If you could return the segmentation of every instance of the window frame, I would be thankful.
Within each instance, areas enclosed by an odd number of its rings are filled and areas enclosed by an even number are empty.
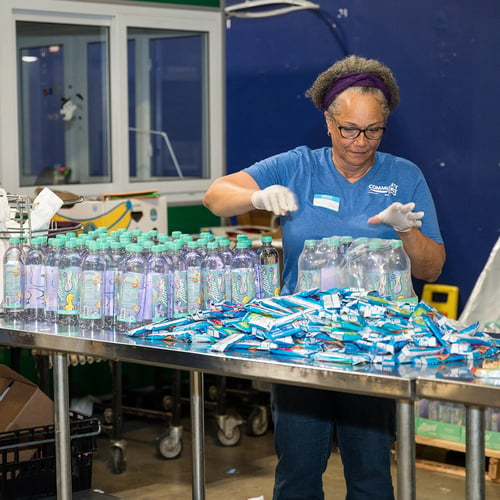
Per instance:
[[[185,7],[166,4],[160,6],[93,3],[75,1],[29,0],[2,0],[0,7],[0,67],[13,69],[5,72],[0,80],[0,184],[10,193],[32,195],[36,186],[20,187],[20,165],[18,99],[18,84],[19,80],[17,59],[16,22],[23,21],[102,26],[109,28],[109,70],[110,90],[109,103],[110,125],[110,182],[48,186],[54,189],[69,190],[78,195],[93,197],[106,193],[157,190],[168,198],[170,204],[195,204],[200,203],[204,193],[212,181],[222,175],[225,162],[225,113],[224,18],[222,9]],[[207,178],[176,179],[144,181],[131,181],[129,174],[129,135],[127,57],[128,28],[146,28],[200,32],[207,33],[206,56],[207,86],[204,90],[207,114],[204,129],[204,145],[209,174]]]

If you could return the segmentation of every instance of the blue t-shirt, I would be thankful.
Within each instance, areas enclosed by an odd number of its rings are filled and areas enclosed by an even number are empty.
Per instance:
[[[253,177],[261,189],[276,184],[285,186],[295,193],[299,207],[297,211],[281,218],[282,238],[284,257],[283,279],[284,283],[282,294],[295,292],[298,271],[297,262],[306,239],[319,239],[333,235],[392,239],[397,237],[394,229],[383,224],[372,225],[367,223],[368,218],[375,215],[396,201],[404,203],[415,202],[415,211],[425,211],[421,230],[427,236],[439,243],[443,243],[439,228],[435,208],[430,191],[420,169],[410,161],[385,153],[377,152],[374,165],[363,177],[352,184],[334,168],[330,147],[312,150],[304,145],[293,150],[279,154],[258,162],[243,170]]]

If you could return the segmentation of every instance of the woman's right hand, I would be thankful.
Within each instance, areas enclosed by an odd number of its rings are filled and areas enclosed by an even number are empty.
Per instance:
[[[264,189],[256,191],[252,194],[251,199],[252,205],[257,209],[266,210],[272,212],[278,216],[287,214],[298,209],[296,198],[294,193],[286,187],[281,185],[272,185]]]

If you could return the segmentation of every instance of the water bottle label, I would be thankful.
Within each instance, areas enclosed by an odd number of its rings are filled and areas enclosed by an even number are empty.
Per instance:
[[[186,271],[176,270],[173,274],[173,313],[174,317],[178,317],[187,314],[187,298],[186,275]]]
[[[117,320],[131,324],[136,323],[141,321],[142,313],[142,301],[144,289],[144,275],[140,273],[135,273],[130,272],[122,274],[122,283],[119,301],[119,307]]]
[[[197,311],[201,308],[202,298],[201,276],[201,272],[200,268],[194,267],[188,267],[187,272],[187,285],[188,313],[191,313]]]
[[[264,298],[271,297],[279,295],[280,287],[280,273],[279,264],[265,264],[260,266],[261,272],[260,276],[261,280],[261,297]]]
[[[45,271],[44,265],[27,265],[25,268],[26,279],[25,296],[25,309],[42,309],[44,305]]]
[[[148,321],[152,320],[152,292],[153,294],[152,287],[152,273],[150,272],[146,275],[145,282],[145,290],[144,305],[143,316],[144,320]]]
[[[22,275],[20,263],[15,264],[6,264],[4,268],[4,308],[22,308]]]
[[[380,296],[384,297],[386,294],[386,281],[384,276],[378,272],[374,272],[366,271],[364,279],[364,288],[368,291],[374,291],[378,292]]]
[[[236,303],[245,304],[255,297],[256,293],[256,274],[254,269],[250,268],[238,268],[231,270],[231,300]]]
[[[226,266],[224,272],[225,292],[224,300],[230,300],[231,298],[231,268],[230,266]]]
[[[204,294],[205,306],[209,307],[213,304],[223,301],[225,298],[225,270],[213,270],[207,269],[204,273]]]
[[[404,271],[392,270],[389,274],[389,287],[391,298],[394,299],[408,298],[412,295],[411,291],[412,289],[411,278],[408,272]]]
[[[167,278],[165,274],[159,273],[154,273],[152,276],[152,321],[158,321],[167,317],[168,317],[168,295]]]
[[[86,270],[81,273],[82,288],[80,308],[80,319],[102,319],[102,310],[103,304],[101,303],[103,295],[103,288],[104,284],[102,271],[92,270]]]
[[[75,266],[59,269],[58,290],[58,314],[65,315],[75,315],[79,314],[79,295],[80,273],[80,267]]]
[[[104,312],[105,316],[110,317],[114,315],[115,305],[114,301],[115,293],[116,274],[115,270],[106,270],[105,273],[105,293]]]
[[[298,291],[302,291],[319,288],[320,286],[320,274],[319,270],[300,270],[298,274],[297,289]]]
[[[45,295],[45,311],[57,311],[58,299],[58,268],[50,266],[51,267],[46,267]]]

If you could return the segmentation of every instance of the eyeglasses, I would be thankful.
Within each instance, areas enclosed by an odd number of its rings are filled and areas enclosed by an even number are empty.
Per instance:
[[[370,127],[362,129],[355,127],[347,127],[338,125],[335,119],[332,117],[339,130],[341,137],[345,139],[353,140],[359,137],[362,132],[368,140],[376,140],[380,139],[383,135],[387,127]]]

